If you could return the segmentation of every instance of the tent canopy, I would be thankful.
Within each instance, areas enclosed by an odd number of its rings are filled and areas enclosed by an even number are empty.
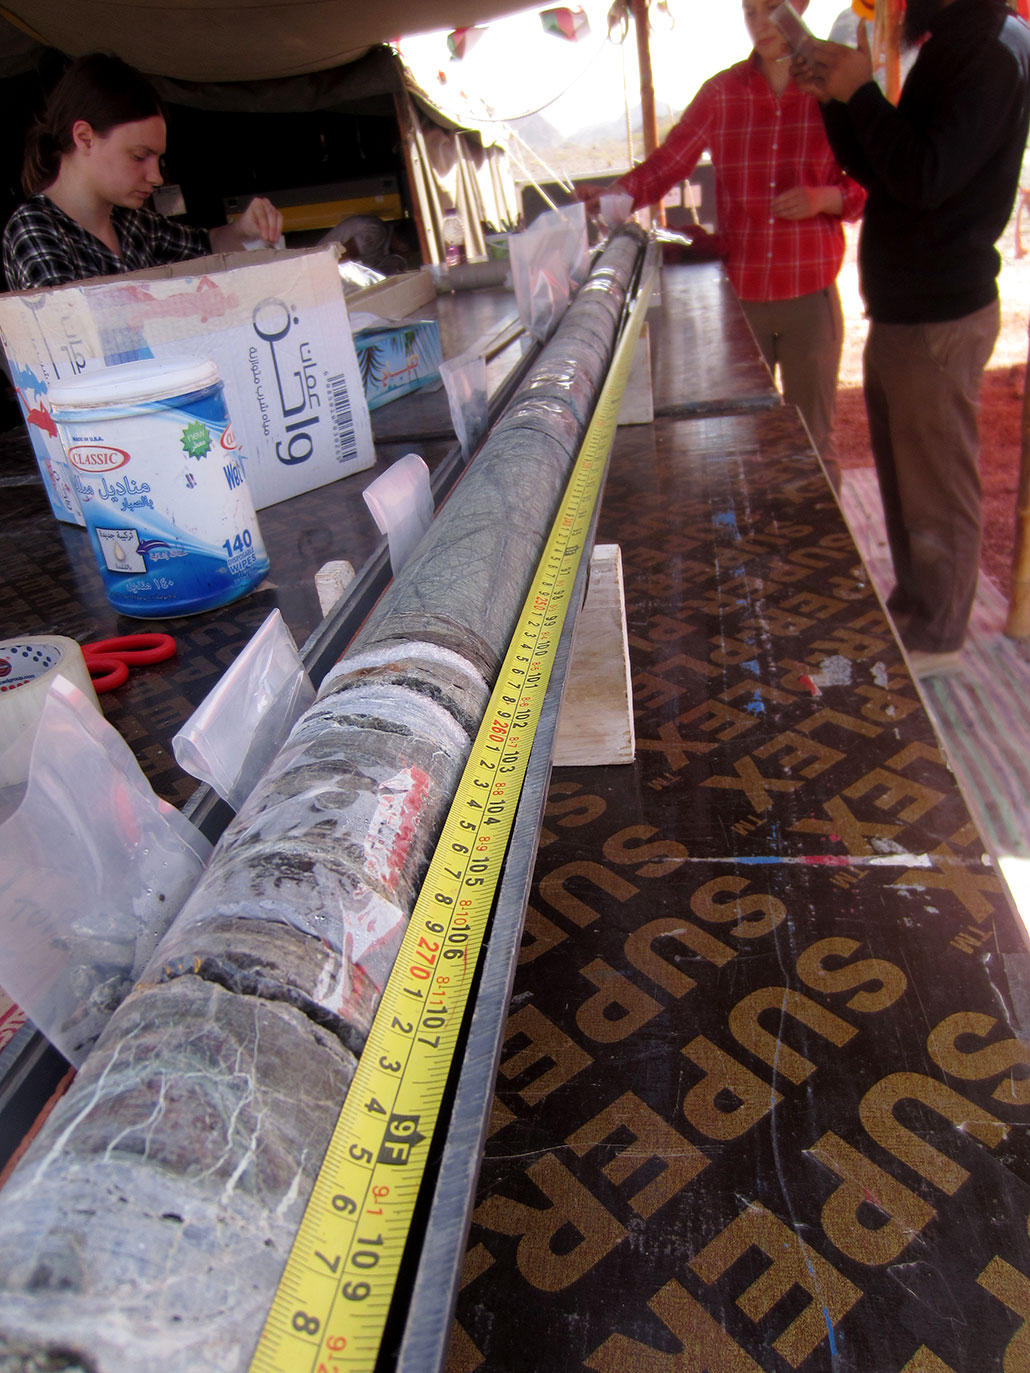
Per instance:
[[[331,0],[153,0],[8,0],[0,6],[0,62],[12,60],[34,42],[74,57],[93,50],[109,50],[150,75],[195,82],[245,82],[300,75],[338,67],[359,57],[370,47],[405,34],[468,26],[526,9],[526,0],[380,0],[367,6]]]

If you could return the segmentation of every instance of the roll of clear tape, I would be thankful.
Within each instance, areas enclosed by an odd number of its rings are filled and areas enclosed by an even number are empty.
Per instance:
[[[22,785],[26,780],[32,740],[51,682],[59,673],[79,688],[99,711],[100,707],[81,648],[76,641],[65,636],[53,635],[0,640],[0,786]]]

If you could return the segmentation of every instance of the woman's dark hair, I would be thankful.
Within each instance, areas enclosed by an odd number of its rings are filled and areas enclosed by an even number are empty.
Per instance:
[[[21,183],[26,194],[31,195],[51,185],[58,175],[62,155],[71,152],[73,147],[72,128],[77,121],[85,120],[102,136],[117,126],[165,115],[160,99],[146,77],[116,56],[103,53],[93,53],[77,59],[69,66],[49,95],[44,109],[27,134]]]

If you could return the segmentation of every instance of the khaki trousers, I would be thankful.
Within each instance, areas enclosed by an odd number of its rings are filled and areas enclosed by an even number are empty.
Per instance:
[[[999,331],[998,301],[954,322],[914,325],[870,323],[864,357],[864,390],[870,433],[896,581],[887,605],[897,618],[905,647],[935,653],[961,649],[976,591],[981,544],[981,492],[978,462],[978,406],[980,383]]]
[[[791,299],[765,302],[741,301],[742,308],[766,362],[775,377],[778,368],[780,389],[786,402],[797,407],[806,423],[815,448],[829,469],[837,465],[837,451],[833,436],[837,381],[843,341],[843,314],[838,290],[835,283],[822,290]]]

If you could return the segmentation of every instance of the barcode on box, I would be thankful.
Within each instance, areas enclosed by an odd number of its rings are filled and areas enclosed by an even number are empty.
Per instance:
[[[348,462],[357,456],[358,449],[353,427],[351,406],[346,378],[344,374],[327,377],[327,387],[329,407],[333,421],[333,429],[336,461],[340,463]]]

